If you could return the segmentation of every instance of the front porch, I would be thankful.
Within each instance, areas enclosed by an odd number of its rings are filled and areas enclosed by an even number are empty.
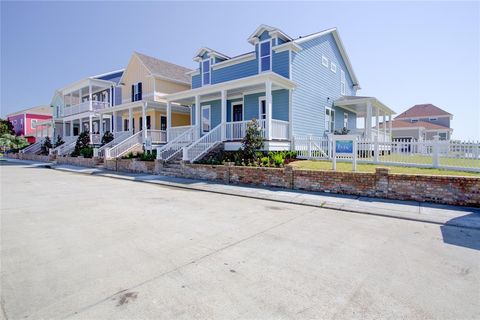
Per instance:
[[[219,140],[225,143],[226,147],[239,144],[245,135],[247,124],[253,119],[258,119],[262,135],[268,147],[270,142],[282,142],[288,147],[291,135],[291,90],[296,86],[292,81],[273,73],[265,73],[259,75],[172,94],[166,96],[168,106],[177,103],[190,106],[195,138],[198,139],[215,131],[219,131]]]
[[[384,104],[374,97],[350,96],[344,96],[334,101],[334,106],[339,107],[356,114],[358,124],[358,119],[363,119],[363,128],[358,128],[350,129],[350,134],[360,135],[360,138],[372,141],[376,139],[381,142],[386,142],[391,141],[392,133],[392,116],[396,113]],[[388,129],[385,125],[380,127],[380,123],[389,123]],[[372,124],[375,118],[375,125]]]

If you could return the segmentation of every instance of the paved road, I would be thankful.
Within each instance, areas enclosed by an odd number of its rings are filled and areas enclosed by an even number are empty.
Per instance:
[[[221,319],[244,318],[439,318],[450,319],[479,318],[480,254],[480,230],[365,215],[202,192],[178,189],[107,178],[81,175],[1,162],[1,276],[2,310],[8,319],[103,319],[214,318]]]

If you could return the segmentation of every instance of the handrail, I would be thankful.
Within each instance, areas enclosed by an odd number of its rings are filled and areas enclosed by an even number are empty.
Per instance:
[[[32,150],[34,150],[33,153],[34,153],[38,152],[41,147],[42,143],[44,142],[45,138],[42,138],[40,139],[34,143],[21,150],[22,153],[31,153]]]
[[[106,149],[111,147],[115,145],[120,143],[130,136],[131,136],[131,131],[119,131],[121,132],[117,132],[117,134],[112,141],[109,142],[98,148],[99,156],[102,157],[103,157]]]
[[[113,147],[109,149],[106,155],[107,158],[117,158],[119,157],[129,150],[135,146],[139,144],[143,144],[143,130],[140,130],[140,131],[134,134]]]
[[[196,161],[200,157],[207,152],[216,145],[222,141],[221,133],[223,126],[222,122],[214,128],[208,133],[188,146],[183,149],[183,160],[188,160],[192,162]]]
[[[167,129],[168,133],[168,140],[170,141],[176,138],[181,135],[186,131],[192,128],[194,126],[190,125],[185,125],[187,126],[183,126],[171,127]]]
[[[54,149],[53,148],[53,152],[55,152],[59,155],[64,155],[68,153],[74,149],[75,148],[78,137],[79,136],[72,136],[67,140],[66,140],[64,144],[61,145]]]
[[[190,126],[190,128],[185,131],[172,140],[162,147],[157,149],[157,159],[162,159],[167,161],[174,157],[178,152],[182,150],[182,148],[189,145],[193,141],[194,131],[195,126]]]
[[[167,133],[165,130],[151,129],[147,129],[147,137],[150,138],[151,138],[152,143],[166,143]]]

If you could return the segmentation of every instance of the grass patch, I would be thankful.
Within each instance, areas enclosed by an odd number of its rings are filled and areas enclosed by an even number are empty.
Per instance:
[[[424,168],[400,166],[396,166],[376,164],[363,164],[357,163],[357,172],[367,172],[374,173],[376,167],[386,167],[390,168],[390,173],[407,174],[432,175],[440,175],[463,176],[471,176],[480,177],[480,173],[474,172],[457,171],[442,169]],[[332,170],[332,165],[331,161],[321,160],[301,160],[290,163],[293,167],[300,169],[313,170],[328,171]],[[348,162],[337,162],[337,171],[346,172],[352,171],[352,164]]]

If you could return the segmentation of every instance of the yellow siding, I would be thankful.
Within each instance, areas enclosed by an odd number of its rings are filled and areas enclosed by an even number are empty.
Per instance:
[[[152,129],[160,130],[161,116],[166,116],[166,112],[149,110],[146,115],[151,117],[151,121]],[[172,113],[172,126],[181,126],[190,125],[190,115],[186,114]],[[136,133],[140,127],[140,117],[142,117],[142,112],[133,112],[133,119],[135,131]],[[128,119],[128,113],[122,115],[122,124],[124,119]],[[155,113],[155,118],[154,116]]]
[[[173,82],[171,82],[167,80],[159,79],[155,79],[155,90],[156,92],[162,94],[160,95],[173,93],[181,91],[188,90],[191,88],[190,85],[186,84],[181,84]]]
[[[142,94],[145,100],[153,100],[154,82],[153,78],[149,76],[149,72],[138,58],[134,55],[133,55],[123,77],[123,83],[125,84],[122,88],[122,103],[130,102],[131,98],[131,86],[139,82],[142,82]]]
[[[172,113],[172,127],[177,126],[181,126],[190,125],[190,115],[188,114],[182,114]]]

